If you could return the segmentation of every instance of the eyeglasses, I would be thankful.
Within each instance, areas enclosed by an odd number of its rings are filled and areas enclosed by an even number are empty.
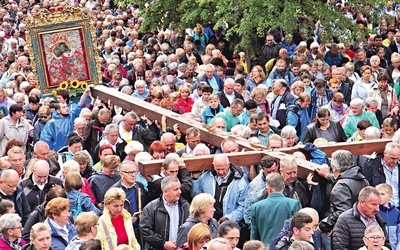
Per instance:
[[[239,114],[243,112],[243,107],[242,109],[238,109],[238,107],[236,107],[232,106],[231,108],[235,109]]]
[[[23,228],[21,225],[20,227],[10,228],[12,230],[18,229],[22,230]]]
[[[123,173],[131,175],[139,173],[139,171],[120,171]]]
[[[370,241],[376,241],[374,240],[380,241],[384,239],[384,237],[382,236],[372,236],[368,237],[364,237],[366,238]]]

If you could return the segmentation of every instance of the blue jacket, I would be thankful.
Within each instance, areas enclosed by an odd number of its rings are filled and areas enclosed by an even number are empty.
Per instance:
[[[68,222],[66,226],[68,230],[68,241],[67,241],[62,237],[59,234],[56,229],[49,221],[50,219],[48,218],[43,222],[50,227],[51,231],[51,246],[52,246],[54,250],[63,250],[67,247],[69,243],[77,234],[76,230],[74,226],[71,222]]]
[[[380,205],[380,209],[379,213],[384,221],[386,222],[386,229],[388,233],[389,240],[392,247],[392,249],[398,249],[400,236],[400,210],[398,209],[393,205],[392,206],[389,202],[389,207],[386,207],[382,205]]]
[[[210,125],[212,120],[213,120],[215,115],[211,112],[211,107],[209,106],[207,106],[203,112],[202,114],[203,122],[208,125]],[[219,106],[219,111],[218,113],[224,112],[224,109],[222,105],[220,103]]]
[[[71,111],[70,110],[70,114],[65,117],[62,117],[58,115],[54,116],[53,118],[46,123],[40,135],[40,140],[45,142],[49,145],[50,149],[56,151],[56,152],[66,145],[68,136],[73,130],[74,126],[74,121],[79,115],[82,109],[79,105]]]
[[[295,43],[291,42],[292,43],[288,44],[286,42],[281,44],[282,48],[286,49],[287,51],[288,56],[291,57],[294,55],[296,48],[297,47]]]
[[[82,211],[83,212],[88,212],[92,211],[96,213],[99,217],[100,213],[100,211],[92,202],[89,196],[89,195],[73,189],[74,190],[72,190],[68,192],[67,190],[67,196],[70,202],[70,213],[75,206],[75,202],[77,202],[77,199],[80,194],[80,200]]]
[[[336,56],[332,56],[330,51],[328,51],[325,56],[325,62],[330,66],[335,65],[339,67],[340,65],[341,67],[342,56],[339,52]]]
[[[292,126],[296,129],[296,133],[299,138],[300,141],[303,141],[306,131],[307,125],[311,123],[311,120],[308,113],[307,109],[302,109],[298,104],[296,100],[295,103],[289,104],[287,107],[287,125],[291,125]]]
[[[245,90],[248,90],[251,94],[251,92],[254,88],[258,86],[263,85],[267,86],[267,79],[266,79],[261,82],[257,84],[253,78],[249,78],[246,83]]]
[[[223,210],[224,216],[234,221],[239,222],[243,219],[244,213],[245,194],[247,193],[248,179],[247,177],[240,168],[236,166],[231,164],[230,169],[234,174],[234,178],[228,187],[225,195],[223,199]],[[215,197],[216,183],[215,176],[216,174],[214,170],[209,170],[202,175],[199,179],[193,182],[193,196],[202,193],[207,193]]]
[[[222,79],[215,73],[214,72],[213,76],[216,80],[218,87],[218,89],[217,90],[213,89],[213,93],[215,93],[215,94],[221,91],[222,91],[223,87],[222,89],[223,84]],[[209,85],[212,87],[210,84],[209,80],[206,75],[205,73],[198,81],[199,82],[204,81]],[[192,87],[195,88],[195,86]],[[196,87],[197,89],[197,86]]]
[[[266,84],[268,88],[272,88],[272,81],[275,79],[284,79],[289,87],[291,86],[295,77],[291,70],[288,67],[283,74],[280,74],[277,68],[275,68],[270,74],[267,80]]]
[[[311,121],[316,117],[317,107],[317,102],[318,98],[317,96],[317,92],[314,87],[314,89],[311,92],[311,101],[309,107],[308,105],[308,110]],[[333,93],[331,90],[327,89],[325,91],[326,98],[327,96],[328,103],[332,100],[333,94]]]

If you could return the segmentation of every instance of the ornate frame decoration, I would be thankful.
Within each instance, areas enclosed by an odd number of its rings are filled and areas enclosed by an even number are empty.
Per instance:
[[[37,80],[43,94],[49,93],[60,85],[61,82],[66,81],[76,80],[90,84],[97,84],[101,79],[101,74],[99,57],[97,51],[97,40],[93,25],[91,25],[90,16],[87,10],[82,8],[69,6],[63,7],[59,7],[47,9],[40,9],[35,15],[28,18],[26,22],[27,34],[27,43],[29,50],[30,59],[34,74]]]

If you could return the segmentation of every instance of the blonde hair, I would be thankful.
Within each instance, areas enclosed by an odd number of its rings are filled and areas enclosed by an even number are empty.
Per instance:
[[[393,195],[393,189],[389,184],[385,183],[382,183],[378,185],[377,184],[376,189],[379,191],[383,190],[385,192],[390,195]]]
[[[125,201],[126,197],[126,195],[124,191],[120,188],[111,188],[105,193],[104,200],[104,204],[107,205],[108,205],[114,201]]]
[[[191,203],[189,211],[191,216],[195,217],[199,217],[202,214],[206,212],[209,206],[215,203],[215,199],[209,194],[205,193],[200,193],[194,197]]]

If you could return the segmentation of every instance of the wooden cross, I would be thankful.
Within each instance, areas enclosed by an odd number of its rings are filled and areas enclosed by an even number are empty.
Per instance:
[[[152,104],[130,96],[120,92],[115,89],[102,86],[95,86],[91,91],[94,97],[106,102],[110,100],[112,104],[130,111],[132,110],[140,116],[145,116],[151,120],[161,120],[162,115],[166,116],[166,120],[167,126],[172,126],[179,123],[179,129],[184,132],[191,127],[197,127],[201,132],[201,140],[215,146],[220,147],[221,143],[225,138],[230,137],[234,138],[243,152],[233,153],[227,154],[230,162],[239,166],[246,166],[258,164],[265,155],[270,155],[280,160],[288,155],[290,155],[297,151],[302,151],[302,146],[272,150],[260,145],[250,143],[246,140],[232,135],[220,130],[211,127],[194,119],[182,116],[173,112]],[[358,142],[329,144],[318,148],[323,151],[330,157],[333,152],[340,149],[346,149],[353,153],[353,155],[368,155],[374,152],[383,153],[385,146],[391,140],[383,139]],[[214,155],[182,158],[188,171],[195,171],[212,169],[212,163]],[[146,175],[159,173],[163,160],[154,160],[146,162],[140,162],[139,167],[141,174]],[[315,169],[319,165],[303,159],[296,159],[298,167],[298,176],[304,178]]]

